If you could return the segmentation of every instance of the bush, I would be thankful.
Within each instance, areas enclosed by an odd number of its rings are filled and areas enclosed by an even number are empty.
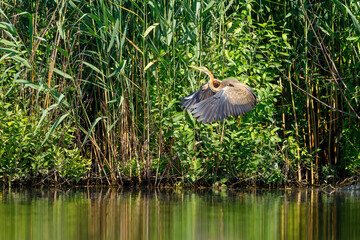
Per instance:
[[[48,139],[43,143],[44,138],[46,134],[46,123],[43,123],[35,132],[35,128],[38,124],[38,115],[35,113],[29,115],[17,105],[6,103],[0,100],[0,173],[1,181],[8,182],[29,180],[33,177],[53,177],[57,176],[78,181],[86,172],[90,166],[90,160],[81,156],[79,149],[75,148],[69,149],[73,144],[74,137],[72,135],[74,129],[70,128],[64,129],[56,129]]]

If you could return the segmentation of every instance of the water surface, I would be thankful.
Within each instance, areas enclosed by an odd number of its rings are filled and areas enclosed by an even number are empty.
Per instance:
[[[61,190],[28,190],[6,191],[0,192],[0,239],[52,239],[207,239],[360,239],[360,190],[337,191],[331,193],[318,190],[245,190],[218,192],[212,191],[199,192],[149,191],[137,191],[102,189],[74,189],[65,191]]]

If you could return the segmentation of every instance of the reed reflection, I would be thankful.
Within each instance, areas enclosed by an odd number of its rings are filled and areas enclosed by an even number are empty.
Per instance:
[[[0,239],[356,239],[360,234],[359,226],[360,222],[360,191],[325,193],[317,190],[307,191],[270,191],[254,190],[219,192],[198,192],[146,191],[133,191],[102,189],[84,189],[86,190],[55,191],[33,191],[2,193],[0,200],[0,221],[5,224],[0,224]]]

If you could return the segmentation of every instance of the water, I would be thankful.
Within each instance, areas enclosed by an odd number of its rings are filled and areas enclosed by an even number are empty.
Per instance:
[[[317,190],[278,190],[274,191],[258,190],[244,190],[220,192],[209,191],[203,192],[180,192],[138,191],[86,189],[76,189],[64,191],[48,190],[49,191],[32,190],[8,191],[0,192],[0,239],[8,240],[17,239],[52,239],[207,239],[360,239],[360,190],[339,191],[330,193]]]

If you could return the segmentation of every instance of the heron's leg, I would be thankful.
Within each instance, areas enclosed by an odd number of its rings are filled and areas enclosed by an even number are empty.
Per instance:
[[[220,139],[220,144],[222,144],[223,140],[225,126],[225,122],[226,122],[224,118],[223,122],[222,131]]]

